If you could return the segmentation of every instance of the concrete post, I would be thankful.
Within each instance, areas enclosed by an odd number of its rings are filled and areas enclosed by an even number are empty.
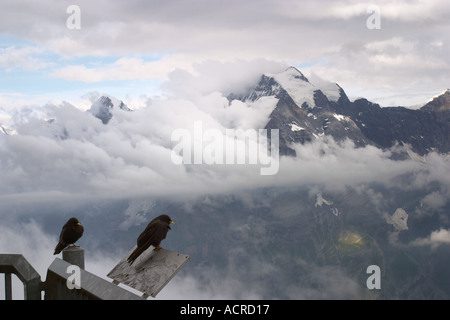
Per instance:
[[[12,300],[12,280],[11,273],[5,273],[5,300]]]
[[[85,267],[84,258],[84,249],[80,247],[76,247],[72,246],[73,247],[68,247],[64,249],[63,248],[62,255],[63,260],[73,265],[76,265],[82,269],[86,268]]]

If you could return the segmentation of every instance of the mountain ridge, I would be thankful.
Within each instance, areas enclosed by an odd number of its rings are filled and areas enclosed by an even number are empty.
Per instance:
[[[331,136],[338,142],[349,139],[358,147],[373,145],[379,148],[390,148],[397,144],[404,145],[409,145],[412,151],[422,156],[433,151],[444,153],[450,152],[450,90],[445,91],[442,95],[434,98],[418,110],[409,109],[404,107],[383,107],[364,98],[360,98],[351,102],[344,90],[336,83],[324,82],[328,85],[314,86],[297,68],[290,67],[278,75],[263,74],[258,83],[247,95],[241,96],[230,95],[228,99],[237,99],[248,103],[252,103],[265,96],[273,96],[279,100],[269,119],[265,129],[280,129],[280,155],[295,155],[294,144],[299,143],[303,144],[323,136]]]

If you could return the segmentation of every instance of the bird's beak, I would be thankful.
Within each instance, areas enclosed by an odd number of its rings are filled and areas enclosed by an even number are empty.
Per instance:
[[[76,224],[81,226],[81,223],[79,222]]]
[[[172,221],[170,221],[170,224],[176,224]]]

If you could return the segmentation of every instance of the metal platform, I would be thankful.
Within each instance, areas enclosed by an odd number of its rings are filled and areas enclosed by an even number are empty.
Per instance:
[[[153,296],[154,298],[162,289],[189,260],[190,256],[164,249],[155,252],[152,245],[136,259],[132,265],[128,263],[127,259],[136,247],[129,251],[113,269],[109,272],[107,276],[114,280],[116,284],[121,283],[133,288],[144,293],[143,297]]]

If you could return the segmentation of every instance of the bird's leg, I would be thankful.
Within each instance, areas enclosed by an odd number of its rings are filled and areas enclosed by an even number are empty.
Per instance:
[[[162,249],[162,247],[160,246],[156,246],[154,249],[154,251],[158,251]]]

